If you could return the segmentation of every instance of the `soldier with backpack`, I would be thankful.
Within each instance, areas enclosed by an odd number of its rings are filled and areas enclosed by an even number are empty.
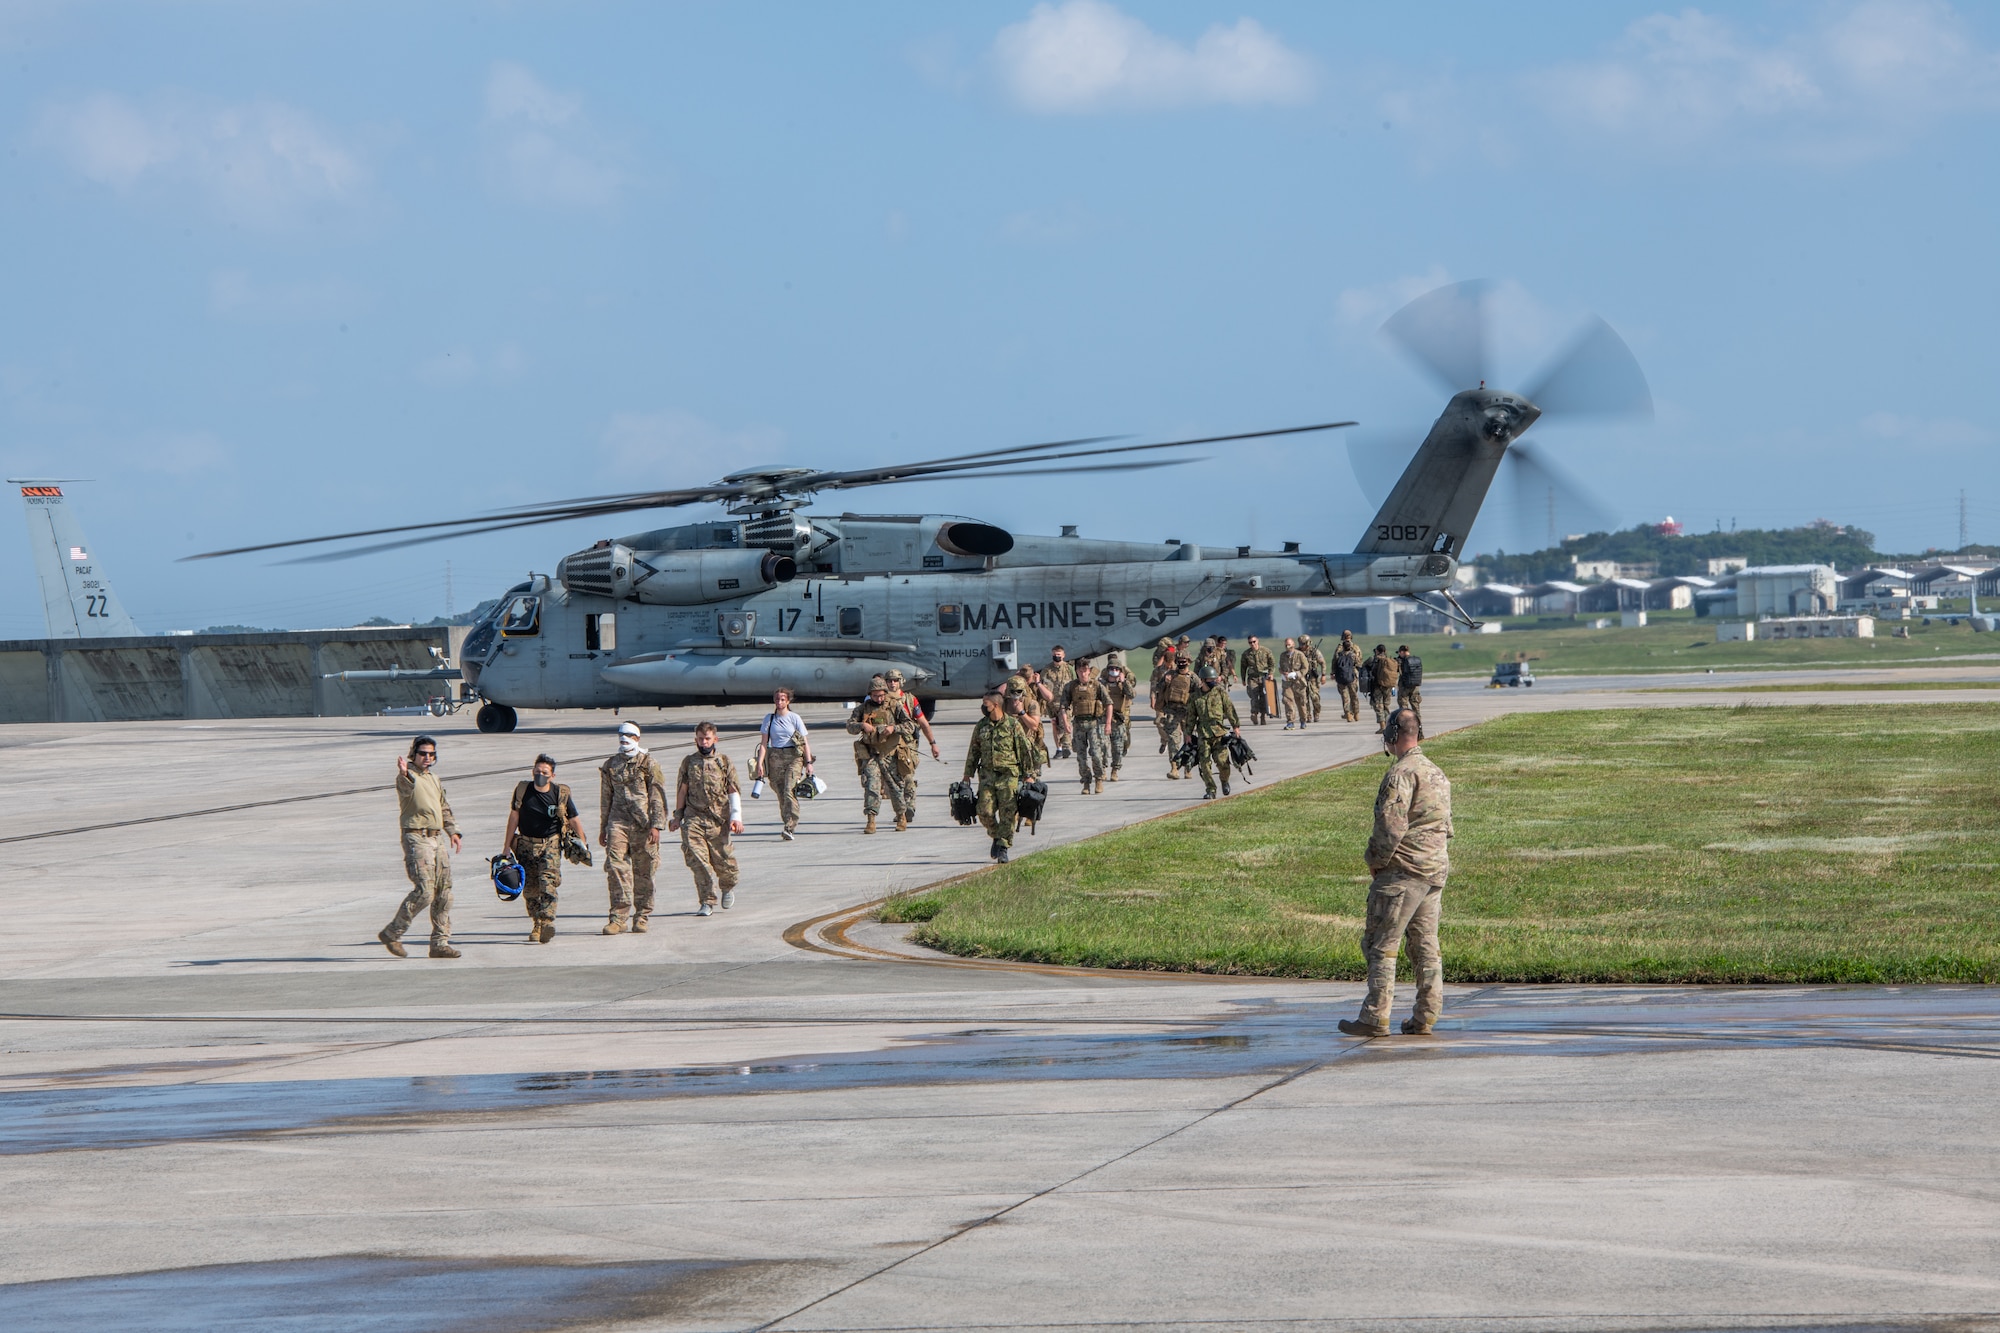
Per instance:
[[[510,811],[502,841],[504,852],[511,852],[526,876],[522,897],[530,920],[528,944],[548,943],[553,937],[566,833],[584,842],[584,829],[569,786],[553,781],[557,762],[548,754],[539,754],[534,761],[531,779],[518,782],[511,797]]]

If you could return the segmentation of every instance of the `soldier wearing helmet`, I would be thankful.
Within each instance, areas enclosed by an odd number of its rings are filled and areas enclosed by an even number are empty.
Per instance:
[[[1230,737],[1240,732],[1239,718],[1219,670],[1213,664],[1204,664],[1199,670],[1200,692],[1189,705],[1187,712],[1187,732],[1197,748],[1198,768],[1205,785],[1204,800],[1217,796],[1217,773],[1219,768],[1221,795],[1230,795],[1230,759],[1227,744]]]

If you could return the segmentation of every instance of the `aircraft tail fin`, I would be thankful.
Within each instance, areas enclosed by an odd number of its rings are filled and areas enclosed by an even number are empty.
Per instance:
[[[1356,547],[1359,553],[1384,554],[1442,553],[1458,559],[1506,450],[1507,442],[1478,430],[1476,420],[1464,421],[1460,403],[1456,399],[1413,456]]]
[[[49,635],[53,638],[89,638],[139,636],[142,632],[117,600],[101,565],[91,553],[80,526],[63,493],[60,481],[9,480],[19,485],[28,520],[29,534],[41,586]]]

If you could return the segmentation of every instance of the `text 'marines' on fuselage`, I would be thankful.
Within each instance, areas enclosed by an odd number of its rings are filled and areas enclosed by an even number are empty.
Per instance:
[[[1304,553],[1290,542],[1280,551],[1016,534],[971,518],[930,514],[821,514],[805,508],[815,493],[916,480],[1117,471],[1199,462],[1183,452],[1202,444],[1333,429],[1350,421],[1140,445],[1074,440],[845,472],[786,467],[747,468],[703,487],[599,497],[469,519],[383,528],[210,552],[209,557],[365,538],[387,539],[303,559],[337,559],[470,533],[703,503],[723,505],[723,517],[601,540],[510,589],[460,649],[465,691],[482,698],[481,728],[511,731],[517,708],[597,708],[764,700],[781,685],[801,700],[854,700],[874,675],[899,666],[924,696],[972,698],[1061,642],[1072,659],[1138,647],[1255,598],[1406,595],[1449,590],[1468,533],[1506,448],[1550,406],[1536,398],[1488,388],[1479,374],[1451,386],[1452,397],[1352,553]],[[1384,330],[1428,363],[1425,337],[1442,333],[1463,365],[1483,368],[1483,286],[1463,283],[1419,299]],[[1590,356],[1638,374],[1624,345],[1602,323],[1586,340]],[[1573,391],[1587,376],[1563,362],[1542,383]],[[1425,315],[1413,336],[1406,314]],[[1624,358],[1607,357],[1606,335]]]
[[[16,479],[8,479],[8,484],[18,486],[27,517],[28,534],[35,561],[50,638],[99,638],[139,636],[142,632],[120,604],[61,489],[75,479]]]

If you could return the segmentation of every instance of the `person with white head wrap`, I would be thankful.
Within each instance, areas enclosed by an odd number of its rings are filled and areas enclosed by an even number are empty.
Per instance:
[[[617,730],[618,753],[601,765],[600,844],[607,852],[605,866],[610,907],[603,934],[645,933],[654,907],[654,881],[660,837],[667,825],[667,795],[663,771],[640,744],[640,728],[627,720]]]

